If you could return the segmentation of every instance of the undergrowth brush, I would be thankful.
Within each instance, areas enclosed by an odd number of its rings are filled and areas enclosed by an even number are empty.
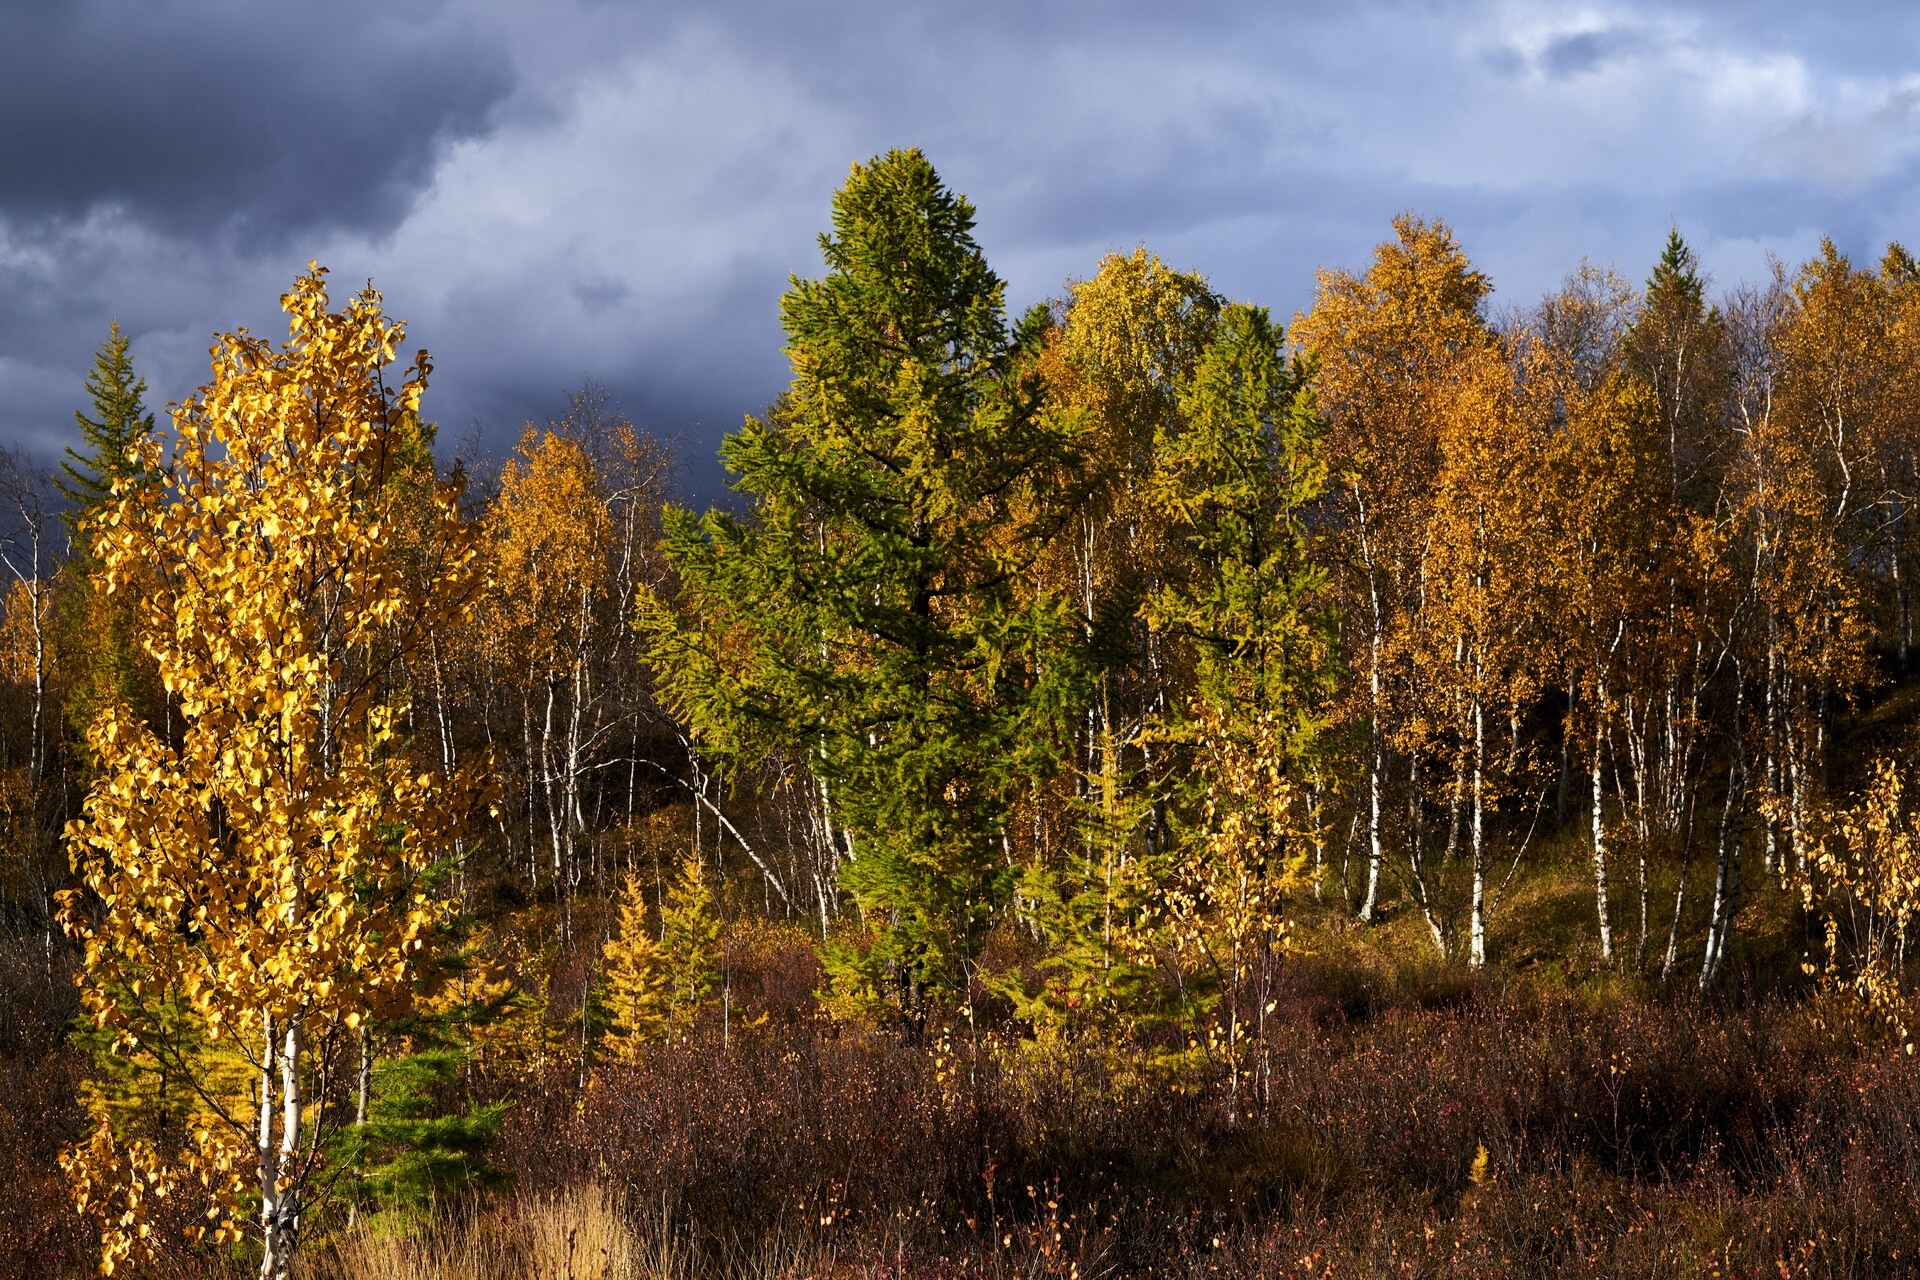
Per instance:
[[[1352,957],[1331,946],[1288,961],[1263,1038],[1246,1051],[1235,1108],[1216,1072],[1158,1070],[1129,1048],[1090,1039],[1042,1044],[962,1019],[919,1038],[832,1021],[802,1007],[793,973],[739,974],[740,1001],[631,1065],[559,1066],[546,1076],[482,1082],[514,1105],[489,1157],[516,1185],[415,1211],[316,1222],[308,1273],[337,1280],[684,1277],[1237,1276],[1894,1276],[1910,1274],[1920,1239],[1920,1064],[1835,1003],[1808,994],[1711,999],[1533,980]],[[54,1050],[29,1071],[16,1043],[0,1113],[0,1188],[28,1213],[3,1216],[16,1275],[85,1274],[84,1235],[60,1199],[57,1179],[21,1166],[56,1147],[22,1106],[73,1128],[73,1071]],[[246,1275],[243,1261],[173,1250],[160,1275]]]

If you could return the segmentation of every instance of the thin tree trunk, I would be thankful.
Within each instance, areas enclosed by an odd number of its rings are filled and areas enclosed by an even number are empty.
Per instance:
[[[1466,744],[1463,737],[1455,754],[1453,775],[1449,793],[1449,816],[1448,835],[1443,856],[1443,866],[1451,867],[1458,852],[1467,787]]]
[[[1424,876],[1424,836],[1423,805],[1420,787],[1420,758],[1416,752],[1410,753],[1408,798],[1409,816],[1409,863],[1410,879],[1415,898],[1438,954],[1444,960],[1450,953],[1446,927],[1434,905],[1433,897]]]
[[[277,1055],[276,1037],[271,1014],[264,1014],[262,1045],[258,1083],[256,1153],[258,1180],[262,1197],[261,1220],[263,1234],[269,1243],[267,1257],[263,1262],[261,1276],[272,1276],[274,1227],[278,1209],[278,1184],[279,1170],[277,1150],[273,1140],[275,1105],[274,1067]]]
[[[1603,753],[1608,712],[1608,692],[1605,678],[1602,674],[1596,682],[1596,699],[1590,773],[1591,787],[1591,829],[1598,927],[1601,961],[1610,964],[1613,957],[1611,918],[1609,907],[1604,818]]]
[[[1368,777],[1368,854],[1366,888],[1358,915],[1363,923],[1372,923],[1376,912],[1382,860],[1382,824],[1383,776],[1385,765],[1376,715],[1372,733],[1372,749],[1369,756]],[[1373,676],[1377,694],[1378,673]]]
[[[1555,804],[1555,830],[1565,828],[1571,771],[1571,742],[1575,696],[1575,676],[1570,667],[1567,679],[1567,709],[1562,721],[1562,738]]]
[[[1781,733],[1780,699],[1778,695],[1777,646],[1770,635],[1768,648],[1763,717],[1764,783],[1767,796],[1777,798],[1782,794],[1780,749]],[[1778,822],[1771,812],[1763,816],[1763,867],[1768,874],[1785,870],[1778,849]]]
[[[1371,923],[1377,910],[1379,881],[1383,862],[1381,815],[1386,764],[1383,726],[1384,704],[1381,669],[1384,628],[1384,614],[1375,562],[1366,497],[1356,476],[1351,489],[1359,519],[1358,526],[1360,549],[1367,582],[1370,611],[1369,650],[1370,725],[1368,859],[1367,886],[1359,914],[1363,922]]]
[[[1485,754],[1484,733],[1484,708],[1477,690],[1472,705],[1474,740],[1474,757],[1472,775],[1471,857],[1472,861],[1472,894],[1470,928],[1470,967],[1477,969],[1484,966],[1486,959],[1486,865],[1483,827]]]

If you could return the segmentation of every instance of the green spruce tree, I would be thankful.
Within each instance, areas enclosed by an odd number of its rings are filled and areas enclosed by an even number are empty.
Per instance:
[[[963,990],[987,928],[1012,888],[1003,839],[1012,800],[1029,779],[1054,768],[1081,681],[1076,631],[1060,600],[1018,591],[1019,577],[1060,522],[1073,472],[1067,462],[1077,428],[1045,413],[1029,366],[1033,327],[1009,333],[1002,288],[972,237],[973,211],[918,151],[896,151],[856,167],[833,203],[833,230],[820,238],[828,274],[793,282],[781,306],[794,382],[776,411],[728,438],[721,454],[755,504],[751,516],[668,514],[667,545],[681,584],[675,608],[651,598],[639,615],[671,705],[694,726],[704,748],[746,760],[775,749],[811,764],[852,842],[841,881],[865,919],[866,937],[827,955],[838,993],[874,1014],[889,1008],[917,1026],[930,1001]]]
[[[129,351],[129,340],[114,320],[108,338],[96,353],[85,387],[92,404],[92,416],[77,410],[74,416],[82,437],[83,451],[68,447],[55,486],[71,505],[69,528],[74,532],[76,545],[81,541],[81,525],[111,498],[115,481],[138,478],[139,464],[127,456],[130,447],[154,430],[154,417],[144,408],[145,380],[136,375]]]

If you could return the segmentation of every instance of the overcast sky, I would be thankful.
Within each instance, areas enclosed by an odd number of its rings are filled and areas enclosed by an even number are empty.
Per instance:
[[[450,443],[480,422],[498,446],[592,377],[641,424],[682,439],[701,495],[718,489],[717,440],[785,385],[777,307],[789,275],[819,272],[816,238],[851,161],[915,144],[978,209],[977,233],[1017,312],[1135,243],[1285,317],[1309,303],[1318,266],[1362,267],[1400,209],[1448,220],[1505,305],[1529,305],[1586,257],[1642,280],[1675,222],[1722,287],[1762,275],[1769,253],[1797,263],[1828,234],[1847,252],[1874,261],[1888,239],[1920,240],[1920,5],[1763,0],[1686,4],[1150,2],[767,0],[699,5],[587,0],[291,4],[222,0],[0,0],[0,437],[53,459],[71,441],[89,359],[117,315],[157,410],[205,381],[211,335],[241,325],[284,338],[275,303],[309,258],[331,267],[337,298],[369,278],[437,363],[425,408]]]

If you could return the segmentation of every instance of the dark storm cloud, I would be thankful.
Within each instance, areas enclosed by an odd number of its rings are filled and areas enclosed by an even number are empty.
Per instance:
[[[513,83],[506,56],[445,10],[369,3],[331,3],[325,6],[159,5],[112,0],[8,7],[0,56],[0,212],[27,229],[114,206],[161,230],[188,235],[232,233],[253,244],[332,226],[379,234],[398,221],[431,178],[434,155],[450,140],[477,135]]]

